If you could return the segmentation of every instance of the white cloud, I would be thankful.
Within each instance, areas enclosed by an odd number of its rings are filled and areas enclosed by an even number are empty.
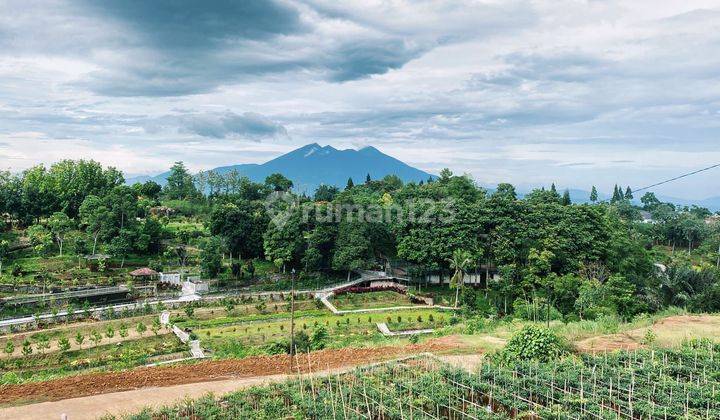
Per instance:
[[[196,168],[263,160],[299,145],[316,141],[343,147],[370,143],[404,161],[434,172],[447,165],[457,172],[471,172],[479,182],[556,183],[564,186],[586,188],[590,185],[641,184],[720,161],[720,73],[720,9],[715,1],[470,1],[339,2],[320,0],[264,2],[252,10],[231,9],[266,24],[239,28],[180,19],[188,33],[177,33],[172,20],[153,33],[163,2],[157,2],[138,20],[119,1],[104,9],[83,0],[38,0],[29,3],[9,0],[0,19],[0,167],[20,168],[65,157],[94,158],[133,172],[161,172],[174,160],[183,159]],[[715,182],[701,176],[696,183],[668,185],[663,192],[686,196],[720,195]],[[206,11],[222,15],[221,8]]]

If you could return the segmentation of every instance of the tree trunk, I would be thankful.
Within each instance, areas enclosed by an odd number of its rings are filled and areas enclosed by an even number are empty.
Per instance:
[[[60,257],[62,257],[63,251],[63,241],[59,241],[59,247],[60,253]]]
[[[550,301],[549,298],[546,304],[547,307],[546,312],[546,320],[547,326],[549,329],[550,325],[550,317],[549,319],[550,313]]]
[[[94,238],[93,249],[92,254],[94,255],[96,251],[96,246],[99,234],[99,232],[94,235]]]
[[[455,304],[454,306],[457,310],[458,305],[459,295],[459,284],[456,285],[456,289]]]

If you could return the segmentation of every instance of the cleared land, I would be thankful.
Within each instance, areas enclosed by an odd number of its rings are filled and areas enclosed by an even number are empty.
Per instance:
[[[37,383],[4,386],[0,395],[0,405],[6,406],[10,405],[27,404],[150,387],[157,387],[236,378],[244,378],[273,375],[287,374],[289,369],[289,355],[276,355],[274,356],[255,356],[242,359],[233,359],[149,368],[139,368],[123,372],[107,372],[74,376]],[[442,338],[432,340],[416,345],[337,349],[320,351],[298,356],[299,361],[294,370],[305,373],[358,365],[374,361],[385,360],[403,355],[451,350],[457,347],[458,343]]]
[[[332,297],[328,300],[339,310],[349,310],[392,307],[403,306],[412,306],[414,303],[410,300],[408,296],[403,294],[392,291],[375,291],[377,292],[357,293],[350,293]]]
[[[664,347],[670,347],[679,345],[685,340],[696,338],[707,338],[714,339],[720,336],[720,316],[712,315],[679,315],[660,319],[651,326],[644,328],[638,328],[619,333],[599,336],[585,339],[575,343],[579,350],[586,352],[616,350],[633,350],[646,346],[645,339],[648,330],[652,331],[655,337],[652,344]]]

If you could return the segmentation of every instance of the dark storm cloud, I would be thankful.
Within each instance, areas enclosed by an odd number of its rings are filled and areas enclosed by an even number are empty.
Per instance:
[[[330,79],[339,82],[360,79],[375,74],[381,74],[393,69],[399,68],[409,61],[419,56],[428,49],[428,45],[424,47],[410,45],[402,39],[388,39],[368,40],[345,44],[332,53],[332,57],[327,66],[330,71]]]
[[[101,69],[91,73],[77,85],[106,96],[178,96],[210,92],[221,86],[293,71],[303,71],[312,76],[335,82],[342,82],[359,79],[401,67],[427,50],[429,46],[410,45],[405,39],[394,36],[367,36],[362,34],[335,42],[316,38],[299,48],[290,37],[313,37],[314,24],[302,20],[298,6],[276,1],[243,1],[223,0],[207,2],[149,1],[134,0],[128,1],[114,0],[102,2],[86,2],[96,16],[118,24],[129,31],[129,35],[122,41],[123,55],[129,59],[101,64]]]
[[[162,50],[170,49],[188,52],[192,50],[201,50],[209,48],[218,48],[236,41],[251,39],[263,39],[282,34],[291,34],[304,30],[297,9],[281,2],[269,0],[257,1],[219,0],[199,1],[165,0],[106,0],[102,1],[82,0],[80,2],[102,18],[116,19],[139,34],[146,44]]]
[[[347,21],[329,23],[308,5],[288,0],[237,1],[233,0],[204,1],[80,0],[57,1],[51,6],[43,2],[8,0],[5,9],[13,18],[0,19],[0,49],[17,54],[41,54],[85,60],[95,66],[69,85],[106,96],[121,97],[166,97],[208,93],[224,86],[289,75],[311,80],[325,80],[338,83],[360,79],[401,67],[438,44],[432,36],[419,40]]]

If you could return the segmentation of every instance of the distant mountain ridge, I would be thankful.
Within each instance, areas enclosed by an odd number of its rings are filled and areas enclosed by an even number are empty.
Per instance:
[[[213,170],[220,174],[226,174],[234,169],[255,182],[263,182],[267,176],[273,173],[281,173],[293,181],[295,192],[312,194],[319,185],[326,184],[344,188],[350,176],[356,183],[363,183],[368,172],[372,179],[379,179],[390,174],[396,175],[405,182],[426,180],[434,175],[410,166],[399,160],[389,156],[371,146],[357,150],[351,149],[340,150],[328,145],[323,147],[316,143],[312,143],[294,150],[262,164],[242,164],[218,167]],[[656,194],[661,201],[683,206],[698,205],[714,211],[720,210],[720,196],[697,200],[684,199]],[[154,176],[141,176],[131,177],[126,180],[127,184],[152,180],[164,186],[170,171]],[[573,203],[589,203],[590,192],[580,189],[568,189]],[[522,197],[532,190],[526,186],[517,186],[518,195]],[[610,195],[599,191],[599,200],[610,200]],[[495,190],[495,186],[485,184],[481,185],[491,192]],[[639,203],[639,198],[644,193],[638,193],[634,201]],[[558,192],[562,194],[564,188],[558,185]]]
[[[385,154],[372,146],[368,146],[358,150],[350,149],[340,150],[328,145],[323,147],[316,143],[312,143],[294,150],[262,164],[243,164],[219,167],[212,170],[220,174],[224,174],[236,169],[241,176],[246,176],[254,182],[263,182],[267,176],[273,173],[280,173],[293,181],[295,192],[312,194],[319,185],[324,184],[344,188],[349,177],[356,183],[363,183],[368,173],[374,179],[379,179],[387,175],[396,175],[405,182],[416,182],[423,181],[436,176],[410,166],[399,160]],[[140,176],[127,179],[126,184],[151,180],[164,186],[170,173],[169,171],[155,176]]]

